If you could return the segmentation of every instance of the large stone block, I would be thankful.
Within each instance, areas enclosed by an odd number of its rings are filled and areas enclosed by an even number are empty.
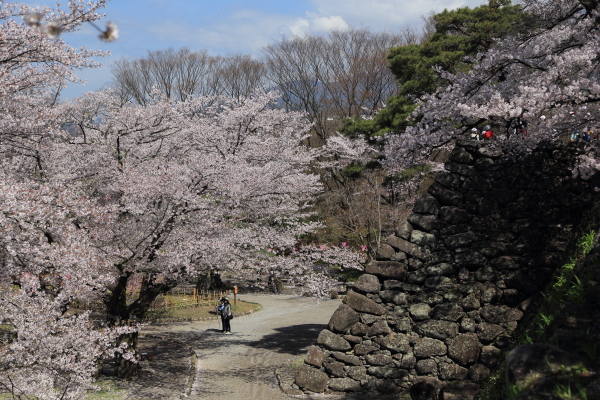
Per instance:
[[[381,288],[381,284],[376,275],[368,274],[362,274],[353,285],[353,289],[359,292],[364,293],[378,293]]]
[[[480,360],[482,363],[491,368],[495,367],[500,359],[502,355],[501,350],[493,346],[483,346],[481,349]]]
[[[436,320],[429,320],[422,324],[418,325],[414,330],[420,335],[436,339],[443,340],[456,336],[459,332],[459,324],[455,322],[444,321]]]
[[[444,205],[455,206],[460,206],[463,201],[463,195],[459,192],[448,189],[439,184],[435,183],[429,187],[428,192],[430,194],[437,199],[440,203]]]
[[[346,364],[357,366],[358,366],[362,365],[361,361],[358,357],[354,355],[350,355],[340,352],[332,352],[332,354],[335,359],[340,361]]]
[[[359,337],[364,336],[367,334],[369,327],[365,324],[360,322],[356,322],[351,328],[350,331],[351,335],[357,336]]]
[[[489,343],[495,339],[499,335],[505,332],[504,328],[500,326],[495,324],[487,323],[484,322],[477,325],[476,330],[479,341],[485,344]]]
[[[417,214],[413,213],[408,216],[407,219],[410,224],[419,229],[426,232],[429,232],[438,227],[438,221],[436,216],[432,215]],[[407,240],[411,237],[406,235],[405,239]]]
[[[419,246],[426,246],[430,248],[435,248],[437,240],[434,235],[417,230],[413,230],[410,237],[410,242],[411,242]]]
[[[425,375],[426,374],[437,374],[437,364],[434,360],[430,359],[424,359],[416,362],[416,366],[415,368],[417,372],[417,373]]]
[[[332,378],[329,382],[328,386],[330,390],[341,392],[356,392],[361,390],[360,382],[350,378]]]
[[[448,380],[463,380],[467,378],[468,373],[468,369],[455,364],[445,363],[440,365],[439,371],[439,375],[441,379]]]
[[[481,309],[481,316],[487,321],[491,323],[505,323],[513,321],[517,321],[521,319],[523,315],[523,312],[505,305],[500,305],[496,306],[488,304]]]
[[[410,344],[409,340],[407,336],[401,333],[391,332],[390,334],[383,338],[376,339],[377,343],[384,349],[389,350],[393,352],[406,352],[410,350]]]
[[[323,365],[323,362],[328,358],[328,354],[320,349],[316,346],[310,346],[305,359],[305,363],[315,366],[319,368]]]
[[[347,369],[347,373],[349,377],[358,381],[363,381],[367,379],[366,368],[367,367],[361,366],[352,366]]]
[[[344,304],[340,304],[338,308],[334,313],[331,318],[328,324],[328,329],[333,332],[347,333],[352,326],[359,321],[359,314],[350,307]]]
[[[384,307],[376,303],[372,300],[363,295],[350,291],[344,299],[344,303],[356,311],[366,313],[378,315],[384,315],[387,311]]]
[[[393,379],[397,379],[402,377],[408,374],[407,372],[394,367],[376,366],[372,366],[367,368],[367,374],[374,376],[378,378]]]
[[[426,260],[427,254],[421,247],[410,242],[400,238],[392,235],[387,238],[386,242],[393,247],[413,257],[417,258],[421,260]]]
[[[315,368],[310,367],[304,364],[298,371],[295,376],[295,382],[301,389],[308,390],[319,393],[324,392],[328,386],[329,378],[327,374]]]
[[[385,354],[378,353],[374,354],[369,354],[365,355],[365,361],[366,361],[368,365],[381,366],[390,365],[393,361],[393,360],[392,356]]]
[[[448,346],[448,356],[457,363],[464,366],[475,362],[479,360],[480,351],[481,345],[476,334],[473,333],[459,334],[456,338],[448,339],[446,342]]]
[[[377,249],[376,254],[376,260],[384,261],[388,261],[393,259],[396,253],[394,249],[390,246],[386,244],[383,244]]]
[[[337,361],[329,361],[331,362],[326,362],[322,365],[324,366],[326,372],[331,376],[339,378],[343,378],[346,377],[346,373],[344,369],[344,364]]]
[[[412,304],[409,308],[409,312],[412,319],[416,321],[420,321],[425,320],[430,318],[429,314],[431,310],[430,306],[427,304]]]
[[[450,160],[457,163],[462,164],[467,164],[471,163],[474,159],[472,155],[463,148],[459,147],[455,147],[451,153],[449,157]]]
[[[432,276],[434,277],[427,278],[424,285],[428,288],[438,290],[445,290],[452,289],[454,285],[453,281],[449,277],[443,276]]]
[[[457,304],[451,303],[444,303],[436,305],[432,311],[431,316],[432,318],[455,322],[466,315],[461,306]]]
[[[451,275],[455,273],[456,272],[454,268],[451,264],[445,263],[442,263],[430,266],[429,266],[425,268],[425,271],[428,276],[434,276]]]
[[[378,293],[383,302],[388,303],[393,303],[397,305],[402,305],[407,304],[408,300],[408,295],[404,292],[393,290],[385,290]]]
[[[413,349],[414,355],[419,358],[424,358],[434,356],[441,356],[445,355],[447,351],[447,347],[442,341],[434,339],[427,338],[423,338],[416,343]]]
[[[357,344],[354,348],[354,353],[355,355],[360,356],[368,354],[379,350],[377,347],[363,344]]]
[[[455,225],[467,223],[472,219],[472,215],[463,209],[458,207],[445,206],[440,208],[439,214],[439,218],[442,223],[446,225]]]
[[[481,254],[475,251],[466,251],[468,252],[459,253],[455,255],[455,263],[460,267],[465,267],[469,269],[476,269],[483,266],[487,264],[487,258]]]
[[[473,178],[477,176],[477,173],[474,167],[449,161],[444,164],[445,169],[450,172],[469,178]]]
[[[436,198],[428,194],[425,194],[415,202],[415,204],[413,208],[413,212],[422,214],[426,214],[437,215],[440,205]]]
[[[397,227],[395,232],[397,236],[406,240],[408,240],[413,229],[413,226],[408,222],[410,221],[404,221]]]
[[[477,238],[475,234],[471,231],[466,231],[468,232],[459,233],[446,238],[444,242],[447,248],[453,249],[467,246],[474,242]]]
[[[398,280],[404,280],[406,276],[407,270],[407,265],[399,262],[389,261],[373,261],[365,266],[365,273],[376,275],[385,278],[393,279]]]
[[[462,186],[463,182],[457,175],[447,172],[443,171],[437,173],[435,179],[436,182],[450,189],[458,189]]]
[[[473,365],[469,368],[469,376],[468,374],[469,379],[473,381],[474,382],[482,382],[486,380],[490,375],[490,369],[483,365],[478,363]]]
[[[390,333],[391,331],[386,321],[378,321],[369,327],[368,333],[367,331],[367,336],[372,337],[382,335],[386,335]]]
[[[349,351],[352,347],[346,340],[332,332],[324,328],[320,333],[317,339],[317,343],[331,350],[344,351]]]

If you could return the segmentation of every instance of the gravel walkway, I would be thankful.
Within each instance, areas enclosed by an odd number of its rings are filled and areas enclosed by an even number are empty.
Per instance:
[[[233,335],[222,335],[218,321],[212,321],[163,326],[150,326],[142,330],[142,334],[174,340],[173,347],[179,356],[186,350],[176,342],[188,344],[198,357],[196,372],[189,398],[195,399],[228,400],[244,399],[283,400],[292,398],[280,389],[276,372],[284,371],[279,375],[284,381],[284,387],[288,384],[294,365],[301,365],[303,356],[310,345],[314,344],[320,331],[325,328],[331,316],[340,304],[340,300],[326,300],[316,303],[314,299],[292,295],[239,295],[240,299],[261,304],[263,309],[248,316],[234,318],[231,322]],[[189,373],[189,360],[173,371],[172,383],[160,382],[164,377],[150,374],[143,374],[135,382],[138,386],[142,383],[148,386],[145,394],[151,393],[154,386],[161,394],[162,398],[171,398],[186,391],[181,372]],[[167,360],[159,354],[149,366],[155,371],[160,363]],[[143,393],[135,394],[130,392],[128,399],[149,398],[155,397],[137,397]],[[178,394],[170,388],[174,385],[180,387]],[[164,390],[171,390],[169,396]],[[323,398],[322,394],[313,398]]]

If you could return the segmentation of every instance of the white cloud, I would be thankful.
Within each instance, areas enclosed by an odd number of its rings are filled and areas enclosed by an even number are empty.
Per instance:
[[[312,0],[315,8],[314,13],[320,16],[338,15],[350,25],[368,27],[372,29],[385,29],[396,30],[408,26],[421,25],[420,17],[427,14],[432,10],[440,13],[444,8],[453,9],[464,6],[474,7],[483,4],[486,0],[422,0],[418,1],[410,0]]]
[[[314,30],[318,32],[325,32],[333,30],[344,30],[348,29],[348,25],[341,16],[337,16],[324,17],[320,17],[314,18],[312,25]]]

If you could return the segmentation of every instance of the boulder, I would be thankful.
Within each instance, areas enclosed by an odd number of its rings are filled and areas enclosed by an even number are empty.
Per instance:
[[[477,172],[475,171],[474,167],[449,161],[444,164],[445,169],[450,172],[470,178],[473,178],[477,176]]]
[[[401,251],[413,257],[417,258],[421,260],[426,260],[427,255],[419,246],[401,238],[392,235],[387,238],[386,242],[390,245],[396,249]]]
[[[458,335],[459,331],[459,327],[458,323],[446,321],[433,320],[429,320],[424,323],[419,325],[415,327],[415,330],[419,335],[441,340],[444,340]]]
[[[341,392],[355,392],[361,390],[361,386],[359,381],[349,378],[332,378],[329,382],[328,386],[330,390]]]
[[[360,322],[356,322],[350,329],[350,334],[359,337],[364,336],[367,334],[369,327],[365,324]]]
[[[319,347],[315,346],[310,346],[305,359],[305,363],[315,366],[319,368],[323,365],[323,362],[327,359],[328,355],[326,352],[322,351]]]
[[[428,215],[412,213],[407,218],[408,222],[423,231],[429,232],[437,228],[438,224],[437,217],[433,215]],[[403,239],[409,240],[410,236],[408,236]]]
[[[455,273],[455,269],[454,268],[451,264],[445,263],[442,263],[430,266],[429,266],[425,268],[425,273],[429,276],[434,276],[451,275]]]
[[[487,367],[483,365],[478,363],[479,364],[473,364],[469,369],[469,371],[468,376],[471,381],[476,382],[481,382],[487,379],[490,375],[490,369]]]
[[[474,296],[473,295],[469,295],[464,298],[463,299],[460,303],[464,310],[467,311],[478,310],[480,307],[480,303],[478,299]]]
[[[458,206],[462,204],[463,200],[463,195],[460,193],[450,189],[448,189],[439,184],[435,183],[429,187],[428,192],[430,194],[438,200],[441,204],[453,206]]]
[[[415,368],[418,373],[423,375],[428,374],[437,374],[437,364],[434,360],[430,359],[423,359],[425,360],[420,360],[416,362],[416,366]]]
[[[347,333],[352,326],[359,321],[359,317],[358,313],[348,306],[344,304],[340,304],[338,308],[334,313],[331,318],[328,324],[328,329],[333,332]]]
[[[393,303],[397,305],[403,305],[408,303],[408,295],[404,292],[393,290],[385,290],[378,293],[382,301],[386,303]]]
[[[434,235],[424,232],[417,230],[412,230],[410,238],[410,242],[411,242],[419,246],[426,246],[430,248],[434,248],[436,244],[436,239]]]
[[[473,319],[469,318],[463,318],[460,323],[460,332],[463,333],[471,333],[475,332],[476,326],[476,325]]]
[[[368,274],[362,274],[353,285],[353,289],[359,292],[364,293],[377,293],[381,290],[381,285],[376,275]]]
[[[412,304],[409,308],[409,313],[413,320],[418,321],[429,319],[429,313],[431,309],[428,304]]]
[[[392,332],[384,338],[377,339],[377,343],[384,349],[389,350],[393,352],[406,352],[410,350],[410,344],[409,340],[407,336],[401,333]]]
[[[367,379],[366,368],[367,367],[361,366],[352,366],[347,368],[347,374],[349,377],[358,381],[363,381]]]
[[[448,346],[448,356],[457,363],[464,366],[479,361],[480,349],[481,345],[480,344],[477,335],[473,333],[464,333],[466,334],[461,334],[454,338],[448,339],[446,342]]]
[[[445,276],[432,276],[434,277],[427,278],[424,285],[428,288],[442,291],[453,288],[454,285],[451,279]]]
[[[408,240],[413,229],[412,225],[407,221],[403,221],[396,229],[396,236],[397,236],[403,239]]]
[[[480,312],[481,316],[487,321],[491,323],[507,323],[513,321],[517,321],[521,319],[524,313],[514,308],[511,308],[505,305],[494,306],[488,304],[483,307]]]
[[[498,325],[489,323],[481,323],[477,325],[476,330],[479,341],[483,343],[488,343],[492,341],[499,335],[505,332],[504,328]]]
[[[332,354],[335,359],[340,361],[346,364],[357,366],[363,365],[362,364],[360,358],[354,355],[350,355],[340,352],[332,352]]]
[[[455,322],[466,315],[461,306],[457,304],[449,303],[443,303],[435,306],[431,313],[431,318],[438,319]]]
[[[373,325],[369,327],[369,329],[367,333],[367,336],[372,337],[382,335],[386,335],[390,333],[391,331],[386,321],[378,321],[373,324]]]
[[[378,378],[391,379],[397,379],[402,377],[408,373],[395,367],[373,366],[367,368],[367,374],[374,376]]]
[[[447,225],[453,225],[462,224],[466,223],[470,221],[472,217],[468,212],[461,208],[449,206],[445,206],[440,208],[439,215],[441,222]]]
[[[489,266],[484,266],[480,268],[474,273],[474,279],[480,282],[485,282],[487,281],[494,282],[496,281],[498,277],[498,273],[497,272],[493,267]]]
[[[399,365],[400,368],[410,369],[415,367],[417,361],[413,354],[404,354],[401,359]]]
[[[473,232],[470,231],[466,232],[460,233],[447,237],[444,242],[447,248],[453,249],[462,247],[466,247],[475,241],[477,237]]]
[[[448,380],[462,380],[466,379],[469,371],[468,369],[455,364],[445,363],[441,363],[439,370],[439,375],[441,379]]]
[[[455,262],[458,266],[465,267],[469,269],[475,269],[483,266],[487,264],[487,258],[481,254],[475,251],[466,251],[468,252],[459,253],[455,255]]]
[[[413,212],[421,214],[426,214],[437,215],[440,206],[436,198],[428,194],[425,194],[420,198],[416,201],[413,207]]]
[[[393,259],[396,253],[394,249],[390,246],[386,244],[381,244],[377,250],[376,253],[376,260],[379,260],[388,261]]]
[[[451,153],[450,154],[449,159],[454,162],[461,164],[467,164],[471,163],[474,159],[472,155],[463,148],[461,147],[455,147]]]
[[[378,315],[382,315],[386,313],[387,310],[382,306],[376,303],[372,300],[363,295],[350,291],[344,299],[344,303],[356,311],[361,312]]]
[[[365,355],[365,361],[366,361],[368,365],[383,366],[390,364],[394,361],[393,360],[392,356],[385,354],[378,353],[374,354],[369,354]]]
[[[435,182],[436,182],[450,189],[458,189],[462,186],[463,182],[460,178],[454,174],[443,171],[436,173]]]
[[[380,350],[377,347],[363,344],[357,344],[354,348],[354,353],[356,356],[360,356],[374,352]]]
[[[317,339],[317,343],[331,350],[344,351],[349,351],[352,347],[346,340],[332,332],[324,328],[320,333]]]
[[[501,350],[493,346],[483,346],[481,349],[480,360],[482,363],[491,368],[496,366],[501,357]]]
[[[413,349],[414,355],[419,358],[424,358],[434,356],[441,356],[445,355],[447,351],[447,347],[442,341],[434,339],[427,338],[423,338],[416,343]]]
[[[385,278],[400,280],[404,280],[407,272],[407,268],[406,264],[394,261],[373,261],[366,265],[365,270],[366,273],[376,275]]]
[[[325,362],[323,365],[325,369],[329,374],[331,376],[339,378],[343,378],[347,376],[346,375],[344,368],[344,364],[337,361],[331,361],[329,362]]]
[[[319,393],[324,392],[328,386],[329,378],[326,373],[314,368],[310,367],[306,365],[302,365],[299,369],[295,376],[295,382],[301,389],[308,390]]]

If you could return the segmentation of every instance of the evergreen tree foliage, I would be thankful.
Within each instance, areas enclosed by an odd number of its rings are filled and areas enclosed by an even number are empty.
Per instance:
[[[352,137],[362,134],[380,136],[389,132],[399,133],[414,122],[412,114],[418,105],[423,95],[434,93],[438,87],[449,83],[439,75],[439,71],[454,73],[468,71],[472,63],[473,56],[480,52],[488,50],[494,42],[516,31],[526,31],[532,23],[521,5],[513,5],[510,0],[491,0],[486,4],[472,9],[465,7],[450,11],[445,10],[441,13],[434,15],[435,31],[426,42],[392,48],[388,56],[391,70],[396,77],[399,85],[399,93],[389,98],[387,104],[373,120],[352,119],[345,122],[342,132]]]

